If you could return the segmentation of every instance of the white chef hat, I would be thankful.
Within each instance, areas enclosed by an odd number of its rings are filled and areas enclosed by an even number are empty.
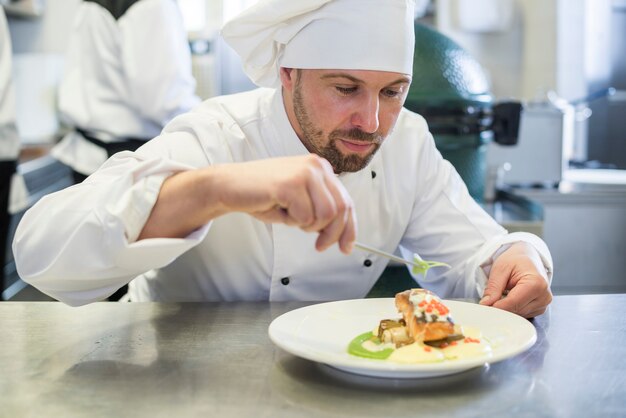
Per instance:
[[[414,35],[414,0],[260,0],[257,4],[249,8],[223,26],[222,34],[227,43],[241,56],[246,74],[259,86],[276,87],[280,85],[279,68],[374,70],[411,74],[413,65]]]

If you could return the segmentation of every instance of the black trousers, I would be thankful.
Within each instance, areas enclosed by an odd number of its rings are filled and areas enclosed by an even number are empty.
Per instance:
[[[5,289],[5,267],[7,259],[8,237],[11,217],[8,211],[10,188],[12,177],[16,170],[16,163],[15,159],[10,161],[0,161],[0,300],[3,300],[2,293]]]
[[[146,142],[145,140],[135,139],[134,138],[119,142],[106,143],[92,136],[88,132],[81,129],[76,130],[88,141],[106,150],[108,159],[109,158],[116,153],[126,150],[134,151]],[[108,297],[108,301],[117,301],[126,294],[128,290],[128,286],[124,285],[114,293]],[[73,178],[75,185],[85,180],[88,176],[73,170],[72,171]]]

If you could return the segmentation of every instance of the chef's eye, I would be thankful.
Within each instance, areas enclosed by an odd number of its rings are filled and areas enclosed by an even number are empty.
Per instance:
[[[344,95],[349,95],[357,91],[357,87],[355,86],[349,87],[335,86],[336,90],[340,93]]]
[[[402,93],[402,91],[401,90],[389,89],[384,89],[383,91],[382,89],[382,94],[390,98],[392,98],[399,97]]]

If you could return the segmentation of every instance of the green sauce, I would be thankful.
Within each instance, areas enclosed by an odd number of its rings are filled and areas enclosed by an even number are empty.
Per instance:
[[[357,356],[366,358],[384,360],[388,358],[394,350],[393,348],[389,348],[378,351],[370,351],[365,349],[362,345],[365,341],[370,340],[377,344],[381,343],[377,336],[376,338],[372,332],[366,332],[356,337],[349,343],[348,348],[348,353]]]

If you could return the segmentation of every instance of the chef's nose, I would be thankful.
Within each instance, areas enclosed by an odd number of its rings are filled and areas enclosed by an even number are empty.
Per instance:
[[[351,121],[354,127],[358,128],[367,133],[373,133],[377,131],[379,127],[379,100],[377,95],[366,95],[359,104],[358,108],[353,115]]]

